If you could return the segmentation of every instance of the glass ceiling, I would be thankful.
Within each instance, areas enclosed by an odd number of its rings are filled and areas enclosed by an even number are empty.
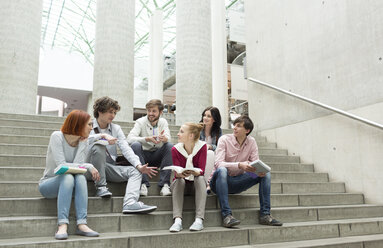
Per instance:
[[[58,47],[62,48],[70,52],[74,52],[82,54],[86,61],[93,65],[94,54],[95,34],[96,6],[96,0],[43,0],[43,17],[42,22],[41,45],[43,49]],[[163,10],[164,23],[163,24],[163,47],[165,56],[171,56],[175,54],[176,46],[176,0],[135,0],[136,4],[135,9],[136,13],[135,32],[135,59],[146,58],[149,56],[149,37],[150,19],[152,11],[158,8]],[[225,0],[226,7],[232,9],[239,9],[243,8],[243,0]]]

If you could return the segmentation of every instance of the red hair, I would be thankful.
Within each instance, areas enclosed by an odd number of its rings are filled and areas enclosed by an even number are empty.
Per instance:
[[[84,134],[86,125],[87,125],[90,118],[89,114],[81,110],[72,110],[66,118],[62,127],[61,128],[62,133],[72,135],[81,136],[85,136]]]

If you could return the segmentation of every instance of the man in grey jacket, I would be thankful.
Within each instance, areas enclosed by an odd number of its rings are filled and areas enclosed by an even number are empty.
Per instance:
[[[96,195],[105,198],[111,197],[112,193],[108,190],[106,181],[115,182],[127,182],[125,194],[123,202],[123,213],[148,213],[153,211],[158,207],[146,205],[138,201],[141,182],[142,178],[142,174],[146,174],[151,177],[157,174],[156,167],[150,167],[146,164],[142,164],[139,159],[134,153],[126,140],[126,138],[120,126],[112,122],[116,114],[120,109],[118,102],[108,97],[103,97],[96,100],[93,107],[94,111],[93,129],[90,134],[89,139],[89,147],[88,160],[100,172],[100,180],[95,182],[96,188]],[[127,166],[120,166],[116,164],[117,152],[117,146],[119,147],[124,157],[131,165]]]
[[[172,164],[171,149],[174,146],[169,142],[171,138],[169,128],[166,119],[160,117],[163,111],[164,107],[160,99],[151,99],[146,105],[147,115],[136,120],[134,127],[130,132],[128,136],[128,141],[134,152],[139,157],[142,164],[149,163],[150,166],[160,167],[161,169]],[[160,178],[158,185],[161,189],[160,194],[164,196],[172,195],[169,187],[171,170],[160,170]],[[147,176],[143,174],[143,177],[140,194],[143,196],[147,196],[148,192],[147,187],[150,187],[149,181]]]

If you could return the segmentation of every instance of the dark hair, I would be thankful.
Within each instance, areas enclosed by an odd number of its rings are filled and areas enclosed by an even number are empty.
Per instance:
[[[254,127],[252,120],[246,115],[241,115],[240,117],[236,118],[233,124],[235,125],[235,124],[239,123],[243,123],[243,125],[246,130],[251,130],[245,135],[249,135],[252,131]]]
[[[200,137],[200,133],[203,128],[203,124],[199,123],[197,123],[187,122],[183,124],[188,127],[190,133],[194,134],[194,141],[196,142]]]
[[[89,114],[81,110],[72,110],[66,118],[61,128],[62,133],[70,135],[83,136],[84,136],[85,128],[90,118]]]
[[[164,107],[163,102],[162,104],[161,100],[157,99],[154,99],[150,100],[150,101],[146,103],[146,109],[148,110],[150,108],[154,108],[152,107],[158,106],[158,108],[160,112],[163,111]]]
[[[206,111],[210,111],[214,121],[213,124],[211,134],[213,138],[213,136],[217,137],[216,140],[217,144],[220,133],[221,127],[220,129],[221,123],[221,117],[219,109],[215,107],[211,106],[209,107],[207,107],[202,113],[201,120],[199,121],[203,123],[203,118]]]
[[[117,113],[120,109],[120,104],[119,106],[118,101],[112,99],[106,96],[105,96],[96,100],[93,106],[93,114],[95,118],[98,118],[99,116],[99,112],[104,113],[105,113],[111,108],[115,109]]]

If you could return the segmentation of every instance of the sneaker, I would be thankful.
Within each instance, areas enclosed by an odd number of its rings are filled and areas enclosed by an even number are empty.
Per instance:
[[[169,231],[172,232],[178,232],[182,230],[183,230],[182,224],[180,223],[175,223],[170,227]]]
[[[189,230],[192,231],[199,231],[203,230],[204,227],[202,223],[198,223],[196,220],[190,227]]]
[[[284,224],[279,221],[275,219],[270,215],[263,215],[265,216],[260,216],[259,221],[259,223],[263,225],[277,226],[281,226]]]
[[[223,222],[223,226],[226,227],[232,227],[240,224],[240,221],[236,219],[231,215],[230,214],[225,217],[224,216]]]
[[[171,194],[170,188],[168,184],[164,184],[164,185],[161,190],[160,193],[161,196],[170,196]]]
[[[153,206],[145,205],[144,203],[140,202],[136,202],[136,203],[129,205],[125,205],[122,212],[125,214],[136,213],[149,213],[157,209],[157,206]]]
[[[101,187],[97,188],[96,195],[96,196],[104,198],[109,198],[113,195],[112,194],[105,186],[103,187]]]
[[[144,184],[142,184],[141,187],[140,192],[140,196],[147,196],[148,194],[148,190],[146,185]]]

